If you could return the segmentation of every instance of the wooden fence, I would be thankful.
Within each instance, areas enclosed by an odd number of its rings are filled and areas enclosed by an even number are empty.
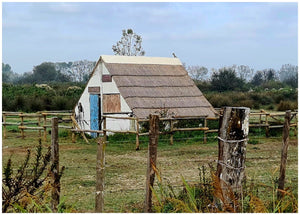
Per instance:
[[[102,118],[103,122],[103,126],[102,130],[84,130],[80,128],[75,119],[74,113],[70,111],[68,112],[50,111],[52,112],[39,112],[31,114],[16,112],[3,112],[2,114],[3,136],[4,140],[7,136],[7,126],[18,126],[18,128],[21,133],[22,138],[25,138],[25,130],[39,130],[39,136],[42,137],[42,131],[44,141],[47,141],[47,129],[51,129],[50,117],[59,117],[59,128],[70,130],[72,133],[72,142],[76,142],[75,133],[80,133],[87,143],[89,142],[85,135],[85,132],[91,132],[103,135],[106,140],[106,135],[108,132],[113,133],[119,133],[136,134],[136,148],[138,151],[140,144],[140,136],[148,136],[150,132],[142,132],[140,128],[142,123],[148,123],[150,119],[141,119],[134,117],[121,117],[104,115]],[[219,121],[219,117],[192,116],[194,117],[184,117],[160,118],[159,120],[168,125],[168,129],[160,132],[160,134],[170,134],[170,144],[172,145],[174,141],[174,132],[195,131],[204,131],[203,143],[207,143],[207,134],[212,133],[218,133],[218,128],[209,128],[210,121]],[[266,137],[270,137],[270,129],[277,128],[283,128],[285,112],[270,113],[262,110],[258,112],[251,112],[249,119],[249,128],[261,128],[265,130]],[[107,119],[132,120],[135,125],[135,130],[113,130],[107,128]],[[190,121],[195,120],[203,120],[203,124],[201,126],[190,128],[181,128],[176,126],[180,120],[186,120]],[[294,134],[297,135],[297,130],[298,112],[291,112],[291,117],[292,121],[290,127],[294,127]],[[24,119],[33,119],[37,119],[29,121]],[[68,125],[62,125],[62,123],[66,124]],[[19,118],[19,121],[15,120]]]

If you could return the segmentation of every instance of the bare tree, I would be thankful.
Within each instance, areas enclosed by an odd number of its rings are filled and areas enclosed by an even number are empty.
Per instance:
[[[143,50],[141,45],[142,41],[142,37],[134,33],[135,32],[131,29],[126,29],[128,30],[122,30],[122,35],[121,40],[117,42],[117,44],[112,46],[112,49],[115,54],[115,55],[134,56],[143,56],[145,55],[145,51]]]
[[[192,79],[199,80],[205,80],[207,78],[208,70],[206,67],[200,66],[188,66],[187,70]]]
[[[254,73],[254,69],[252,69],[248,66],[243,65],[235,66],[234,64],[235,70],[236,72],[238,77],[243,80],[246,81],[250,81],[252,78]]]
[[[298,66],[296,66],[289,64],[283,64],[279,72],[279,77],[280,81],[283,81],[294,78],[295,79],[297,79],[298,73]]]

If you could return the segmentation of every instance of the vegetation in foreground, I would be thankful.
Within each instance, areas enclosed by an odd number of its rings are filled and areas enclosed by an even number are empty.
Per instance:
[[[214,134],[208,135],[208,144],[203,144],[203,137],[201,132],[189,133],[181,133],[177,132],[174,136],[174,145],[170,146],[168,136],[161,136],[159,140],[158,157],[158,168],[163,182],[156,181],[154,188],[157,197],[153,197],[155,211],[168,212],[183,211],[174,206],[181,201],[188,201],[182,204],[189,204],[193,208],[189,199],[187,191],[187,184],[195,198],[198,212],[208,210],[206,203],[212,199],[213,194],[208,194],[213,191],[211,172],[209,168],[201,167],[217,159],[218,150],[217,139]],[[247,182],[244,189],[243,212],[257,212],[259,206],[255,203],[260,202],[264,209],[269,212],[278,212],[283,209],[287,212],[294,212],[297,208],[296,202],[298,191],[298,165],[297,140],[292,131],[288,156],[288,160],[286,176],[286,196],[280,207],[276,200],[277,179],[281,153],[281,135],[265,138],[262,130],[257,129],[250,137],[247,148],[246,170]],[[145,179],[147,156],[147,137],[141,138],[141,151],[135,151],[135,137],[131,135],[115,135],[108,138],[109,143],[106,148],[105,191],[105,212],[143,212],[143,206],[145,187]],[[66,167],[61,180],[61,197],[64,205],[72,206],[71,208],[78,212],[93,212],[95,203],[96,149],[96,140],[90,140],[91,144],[86,144],[78,135],[76,144],[71,143],[70,136],[64,135],[69,132],[61,130],[60,135],[60,165]],[[26,131],[25,141],[21,139],[19,134],[11,130],[8,134],[8,138],[3,140],[3,164],[7,163],[8,159],[11,158],[14,172],[18,170],[18,163],[23,163],[28,148],[35,148],[37,141],[37,132]],[[167,201],[170,197],[169,187],[172,187],[174,200]],[[43,148],[47,148],[51,142],[42,142]],[[206,199],[198,198],[207,191]],[[165,191],[161,195],[161,185]],[[280,135],[280,130],[275,133]],[[203,184],[208,184],[204,188]],[[202,175],[199,177],[200,171]],[[186,182],[183,181],[182,176]]]

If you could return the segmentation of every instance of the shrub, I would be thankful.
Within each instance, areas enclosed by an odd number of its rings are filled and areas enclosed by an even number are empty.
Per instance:
[[[213,94],[209,99],[209,97],[207,98],[212,105],[212,106],[216,108],[220,108],[224,106],[233,106],[232,97],[228,96],[223,95],[225,94]]]
[[[298,106],[297,102],[285,101],[280,101],[280,102],[277,106],[277,110],[280,111],[293,110],[298,108]]]

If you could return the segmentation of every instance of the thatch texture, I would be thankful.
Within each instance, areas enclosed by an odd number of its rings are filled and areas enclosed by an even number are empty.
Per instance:
[[[106,63],[103,63],[112,76],[121,94],[135,115],[140,118],[145,118],[149,116],[149,114],[157,113],[163,110],[168,110],[169,114],[177,116],[214,116],[215,112],[213,108],[194,83],[182,65],[143,64]]]

